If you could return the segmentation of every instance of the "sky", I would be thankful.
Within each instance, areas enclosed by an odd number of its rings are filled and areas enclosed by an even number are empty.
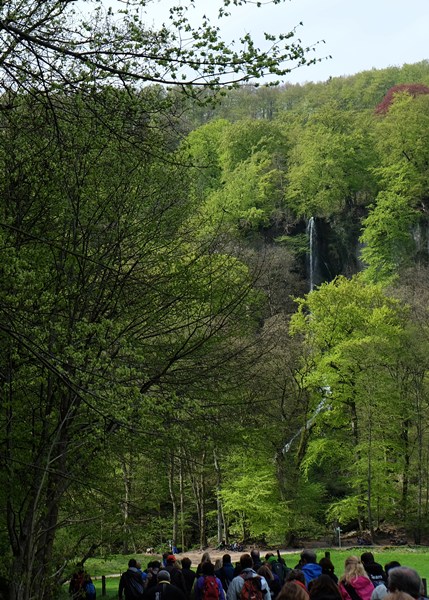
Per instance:
[[[261,44],[263,31],[276,34],[289,31],[299,25],[296,35],[306,47],[320,41],[313,56],[320,58],[332,56],[312,66],[295,69],[284,79],[295,84],[310,81],[325,81],[331,77],[351,75],[361,71],[418,62],[429,58],[429,0],[287,0],[276,5],[270,3],[258,8],[252,4],[232,9],[232,17],[217,22],[227,40],[249,33]],[[147,14],[148,24],[159,24],[163,21],[168,22],[168,10],[171,0],[154,0],[148,4]],[[194,12],[195,23],[201,18],[202,10],[211,18],[217,14],[218,0],[196,0],[197,7]],[[114,6],[119,0],[103,0],[107,4]]]

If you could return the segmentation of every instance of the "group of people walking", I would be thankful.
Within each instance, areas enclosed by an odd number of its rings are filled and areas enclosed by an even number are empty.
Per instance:
[[[331,560],[326,556],[318,562],[314,550],[304,550],[301,554],[299,563],[292,569],[287,567],[285,561],[269,552],[262,560],[257,549],[242,555],[239,562],[234,566],[228,553],[213,563],[208,552],[204,554],[199,565],[193,571],[190,559],[185,557],[179,562],[175,555],[164,555],[163,561],[152,561],[144,572],[137,570],[134,559],[130,561],[128,569],[121,577],[119,588],[119,600],[198,600],[425,600],[421,578],[415,570],[402,566],[397,562],[388,563],[384,568],[374,560],[372,553],[366,552],[359,557],[350,555],[345,561],[344,572],[339,579],[335,573]]]

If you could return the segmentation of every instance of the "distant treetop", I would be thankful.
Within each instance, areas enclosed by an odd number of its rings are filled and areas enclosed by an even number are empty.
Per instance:
[[[429,94],[429,87],[425,85],[415,83],[417,84],[399,84],[394,86],[389,89],[381,102],[377,106],[375,110],[375,114],[386,114],[394,100],[396,94],[405,92],[414,97],[421,94]]]

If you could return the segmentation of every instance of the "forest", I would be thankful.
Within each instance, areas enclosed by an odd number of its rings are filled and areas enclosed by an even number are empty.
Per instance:
[[[2,94],[0,100],[0,310],[0,462],[0,583],[9,586],[11,600],[52,599],[77,562],[95,556],[166,548],[170,544],[186,549],[216,545],[222,540],[282,547],[334,535],[336,527],[371,537],[401,535],[414,544],[423,544],[429,537],[429,284],[429,61],[368,71],[319,83],[263,85],[265,73],[286,82],[292,64],[311,69],[315,49],[303,48],[292,31],[276,40],[267,35],[270,51],[259,50],[246,35],[235,51],[221,41],[219,29],[206,22],[192,29],[183,4],[171,9],[172,29],[151,30],[140,19],[147,2],[129,2],[117,15],[98,4],[79,24],[71,0],[15,0],[0,5]],[[247,4],[223,0],[219,17],[228,18],[229,5]],[[185,31],[193,43],[183,43]]]

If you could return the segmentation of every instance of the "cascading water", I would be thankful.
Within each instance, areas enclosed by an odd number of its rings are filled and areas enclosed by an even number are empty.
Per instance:
[[[282,454],[288,453],[290,449],[293,442],[300,436],[303,431],[310,429],[318,415],[322,412],[329,410],[331,410],[331,406],[328,402],[328,399],[331,394],[331,388],[328,386],[326,386],[321,389],[323,395],[321,400],[316,408],[314,412],[311,416],[306,422],[292,437],[285,445],[282,450]]]

